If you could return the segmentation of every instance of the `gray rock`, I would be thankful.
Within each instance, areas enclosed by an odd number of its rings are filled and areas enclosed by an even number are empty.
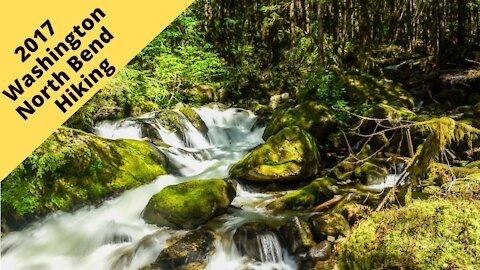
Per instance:
[[[324,240],[317,245],[310,248],[308,252],[308,258],[309,258],[316,261],[325,261],[329,259],[331,257],[332,253],[332,246],[331,242]]]
[[[164,249],[157,258],[151,267],[152,270],[189,269],[193,270],[196,269],[203,269],[207,263],[207,259],[215,250],[215,236],[211,231],[198,230],[196,231],[192,231],[188,233],[182,238],[170,246]]]
[[[295,216],[289,219],[280,229],[281,234],[287,244],[290,253],[297,254],[305,251],[310,247],[314,246],[316,244],[313,239],[313,235],[310,228],[309,224],[305,221]]]

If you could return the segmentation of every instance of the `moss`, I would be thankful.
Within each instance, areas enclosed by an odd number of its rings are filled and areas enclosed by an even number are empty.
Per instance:
[[[78,130],[61,127],[37,149],[14,171],[2,182],[2,213],[8,223],[12,223],[60,209],[67,210],[83,203],[93,203],[117,193],[149,182],[159,175],[167,173],[164,167],[165,157],[147,142],[130,140],[106,140]]]
[[[169,186],[165,188],[160,192],[152,197],[146,208],[144,217],[147,222],[165,226],[165,220],[176,227],[190,229],[203,224],[215,216],[225,213],[232,200],[235,198],[236,193],[234,188],[230,182],[220,179],[213,179],[209,180],[194,180],[176,185]]]
[[[195,128],[204,134],[208,133],[208,128],[204,122],[198,114],[192,108],[179,103],[176,107],[188,120]]]
[[[364,74],[343,74],[344,79],[349,85],[352,90],[348,98],[352,103],[359,104],[365,103],[365,102],[386,104],[406,108],[411,109],[415,106],[416,102],[415,98],[408,91],[404,90],[400,84],[392,82],[391,80],[376,78],[372,76]]]
[[[333,130],[336,122],[334,113],[330,109],[323,105],[312,102],[298,105],[291,109],[286,110],[282,108],[275,110],[271,121],[266,128],[263,135],[263,139],[266,140],[271,136],[275,134],[284,128],[292,126],[298,126],[318,138],[323,137]]]
[[[335,194],[337,188],[334,186],[336,183],[335,179],[329,178],[318,178],[313,181],[308,185],[298,189],[283,196],[270,203],[267,207],[269,209],[284,209],[305,208],[309,208],[324,202],[332,198]]]
[[[480,169],[480,160],[476,160],[478,161],[474,161],[470,163],[465,166],[467,168],[475,168]]]
[[[468,199],[473,199],[480,200],[480,173],[469,175],[463,179],[458,179],[451,184],[443,186],[445,189],[449,190],[451,194],[455,195],[457,197],[462,197]]]
[[[348,238],[341,246],[339,252],[340,269],[478,269],[480,265],[478,258],[480,254],[480,221],[478,217],[480,213],[480,202],[463,200],[432,199],[423,201],[417,200],[405,207],[395,208],[378,212],[358,224]]]
[[[245,157],[231,168],[230,175],[236,178],[253,181],[286,181],[302,179],[315,176],[320,167],[320,156],[316,147],[315,141],[310,134],[297,126],[284,129],[268,139],[267,142],[248,153]]]
[[[183,119],[182,118],[182,114],[178,113],[177,111],[171,110],[161,110],[155,114],[155,119],[158,121],[160,125],[169,131],[175,133],[178,137],[182,138],[186,130],[185,126],[182,123]]]
[[[394,106],[386,104],[378,104],[369,109],[365,114],[365,116],[380,119],[387,119],[391,121],[402,120],[413,120],[416,118],[416,114],[407,108]]]

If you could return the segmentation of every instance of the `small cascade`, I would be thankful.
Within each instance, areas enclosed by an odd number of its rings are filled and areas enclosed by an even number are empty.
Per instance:
[[[118,139],[120,138],[141,140],[141,134],[139,126],[137,122],[127,119],[124,120],[112,121],[109,120],[103,121],[94,127],[94,133],[98,136],[108,139]]]
[[[71,213],[57,212],[19,232],[11,232],[2,238],[2,259],[0,263],[0,269],[72,269],[76,270],[93,269],[119,269],[134,270],[149,265],[167,245],[167,240],[186,231],[163,228],[144,223],[142,212],[151,197],[167,186],[195,179],[227,178],[230,166],[242,158],[249,150],[263,142],[262,135],[264,128],[256,125],[256,116],[249,111],[238,109],[221,109],[215,106],[194,109],[209,129],[205,132],[197,129],[178,111],[182,133],[176,133],[161,125],[153,112],[137,118],[102,122],[95,127],[95,133],[99,136],[110,139],[142,139],[142,123],[148,123],[159,136],[162,141],[171,147],[159,146],[176,170],[174,175],[161,176],[151,183],[125,192],[117,198],[105,201],[100,207],[86,207]],[[267,194],[252,192],[238,184],[238,194],[232,205],[242,207],[229,216],[224,224],[217,229],[217,233],[226,236],[216,242],[216,252],[209,258],[206,269],[230,269],[234,270],[253,269],[265,270],[278,269],[291,270],[296,269],[295,261],[280,244],[277,234],[270,232],[259,234],[257,241],[259,258],[254,260],[240,253],[232,239],[234,232],[245,223],[262,220],[277,220],[277,215],[270,215],[264,206],[274,197]]]
[[[278,236],[271,232],[267,232],[267,233],[257,236],[258,246],[261,247],[260,252],[260,258],[262,262],[270,262],[277,263],[283,261],[282,254],[282,249]]]

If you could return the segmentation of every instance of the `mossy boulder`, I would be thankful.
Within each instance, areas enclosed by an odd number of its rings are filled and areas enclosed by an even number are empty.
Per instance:
[[[384,104],[411,109],[416,105],[416,101],[412,94],[407,91],[399,84],[386,79],[381,79],[365,74],[347,74],[343,76],[350,89],[350,93],[347,98],[347,100],[355,104],[370,103]]]
[[[68,210],[83,204],[92,204],[122,191],[136,187],[149,182],[159,175],[167,173],[165,168],[166,160],[163,154],[148,142],[132,140],[107,140],[79,130],[64,127],[60,127],[2,182],[2,215],[7,224],[15,226],[16,221],[20,223],[56,210]]]
[[[185,229],[191,229],[196,227],[205,223],[214,217],[225,213],[230,204],[237,194],[230,180],[216,179],[208,180],[195,180],[175,185],[168,186],[152,197],[147,206],[144,213],[144,218],[146,222],[162,226],[167,225]]]
[[[267,209],[288,209],[309,208],[322,203],[330,199],[332,199],[338,190],[338,186],[335,186],[336,180],[332,178],[318,178],[313,181],[309,184],[285,195],[273,201],[267,205]]]
[[[149,269],[156,270],[197,270],[204,269],[208,261],[208,257],[212,255],[215,251],[215,245],[214,245],[216,238],[215,234],[209,231],[200,230],[196,231],[191,231],[172,245],[162,250],[156,260]]]
[[[167,130],[176,134],[179,138],[183,138],[186,131],[186,128],[184,124],[185,118],[182,114],[176,111],[172,110],[162,110],[155,113],[154,119],[150,119],[147,121],[154,121],[151,123],[161,126]]]
[[[368,144],[360,153],[355,156],[350,155],[336,165],[330,172],[329,176],[343,182],[347,180],[357,181],[365,185],[374,185],[383,183],[389,174],[389,170],[393,165],[386,160],[381,158],[373,158],[372,150]]]
[[[368,204],[370,203],[365,203],[365,197],[354,193],[351,193],[346,196],[330,210],[333,213],[338,213],[345,217],[351,226],[352,225],[359,220],[367,217],[373,212],[373,208]]]
[[[178,103],[176,107],[188,120],[193,126],[203,134],[205,134],[208,132],[208,128],[203,120],[198,114],[197,112],[190,107],[187,106],[181,103]]]
[[[340,248],[338,261],[341,269],[480,269],[480,243],[480,202],[475,200],[462,200],[432,199],[430,200],[417,200],[405,207],[395,208],[375,213],[370,217],[360,222]]]
[[[306,131],[296,126],[292,126],[284,129],[268,139],[265,143],[256,148],[250,152],[240,161],[231,168],[230,173],[231,177],[254,182],[276,182],[306,179],[313,177],[320,171],[320,156],[314,138]]]
[[[347,236],[350,230],[349,222],[340,214],[336,213],[331,213],[327,214],[318,214],[311,217],[309,221],[311,225],[312,230],[318,242],[327,239],[329,235],[336,238],[340,236]]]
[[[327,135],[334,129],[336,123],[335,116],[331,109],[330,109],[324,105],[313,102],[299,104],[295,107],[290,109],[286,109],[282,107],[275,111],[270,122],[267,126],[262,136],[265,141],[270,137],[286,127],[297,126],[309,132],[317,138],[320,138]]]

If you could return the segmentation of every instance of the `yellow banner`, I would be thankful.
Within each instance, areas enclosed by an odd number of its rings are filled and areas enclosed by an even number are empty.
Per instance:
[[[192,0],[160,1],[147,0],[139,1],[56,1],[4,1],[0,13],[0,102],[1,123],[0,142],[0,176],[2,180],[54,131],[88,100],[131,59],[186,8],[194,1]]]

